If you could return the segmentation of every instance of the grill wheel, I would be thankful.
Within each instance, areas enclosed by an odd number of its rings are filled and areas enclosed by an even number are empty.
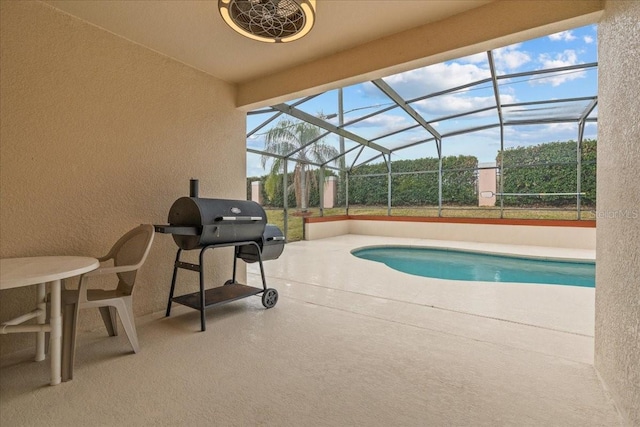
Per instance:
[[[276,304],[278,300],[278,294],[277,290],[272,288],[267,288],[264,292],[262,296],[262,303],[264,307],[268,309],[274,307]]]

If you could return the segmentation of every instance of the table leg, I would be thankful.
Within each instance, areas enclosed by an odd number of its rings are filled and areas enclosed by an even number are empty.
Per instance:
[[[51,373],[51,385],[58,385],[61,381],[61,353],[62,347],[61,343],[62,333],[61,296],[61,280],[56,280],[51,282],[50,324],[51,326],[50,341]]]
[[[37,284],[37,308],[39,311],[37,318],[37,323],[40,325],[44,325],[46,321],[46,287],[45,283]],[[39,362],[45,359],[45,331],[41,331],[36,333],[36,354],[35,361]]]

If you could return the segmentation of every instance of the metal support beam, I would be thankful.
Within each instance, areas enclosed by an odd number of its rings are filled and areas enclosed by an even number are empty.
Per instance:
[[[359,151],[354,160],[349,169],[351,169],[350,170],[354,168],[355,164],[362,153],[365,147],[363,146],[361,146]]]
[[[441,138],[440,133],[434,128],[419,114],[391,87],[382,79],[376,79],[371,82],[390,98],[419,124],[432,135],[437,138]]]
[[[491,129],[497,127],[501,126],[498,122],[497,124],[492,124],[480,126],[472,128],[463,129],[456,131],[449,132],[445,134],[442,135],[442,138],[446,138],[479,131]]]
[[[479,86],[491,82],[491,78],[487,78],[478,81],[458,86],[444,90],[432,93],[415,98],[411,99],[406,102],[410,104],[419,101],[444,95],[457,92],[462,90],[472,88],[470,87]]]
[[[292,116],[339,135],[365,146],[369,147],[386,154],[390,154],[390,150],[377,144],[371,142],[357,135],[335,126],[321,119],[294,107],[291,107],[286,104],[277,104],[272,107],[276,109]]]
[[[345,140],[343,135],[339,135],[339,166],[338,164],[340,170],[339,174],[338,187],[338,200],[343,189],[345,185],[345,171],[346,167],[345,148]],[[344,130],[344,111],[343,92],[343,88],[338,89],[338,112],[339,128]]]
[[[596,106],[598,102],[598,101],[597,97],[594,97],[585,109],[580,117],[578,121],[583,122],[587,121],[587,117],[589,116]]]
[[[325,169],[324,167],[320,167],[319,172],[320,170],[319,176],[319,203],[320,217],[324,217],[324,187],[325,173]]]
[[[503,125],[512,126],[536,125],[545,124],[570,123],[576,123],[579,121],[576,119],[561,119],[563,118],[558,119],[552,118],[554,119],[546,119],[524,120],[506,120]]]
[[[361,148],[361,146],[357,145],[345,151],[343,155],[339,155],[327,160],[322,166],[325,166],[329,164],[334,162],[342,157],[344,157],[345,164],[344,169],[345,171],[346,169],[346,159],[345,155],[353,151]],[[335,168],[339,170],[341,168]]]
[[[290,157],[271,153],[259,150],[252,149],[247,147],[246,151],[250,153],[281,159],[287,159]],[[319,167],[323,167],[334,170],[339,170],[339,167],[333,167],[328,165],[331,161],[326,162],[328,163],[321,164],[309,161],[305,161],[305,165],[306,164]]]
[[[493,56],[491,51],[487,51],[488,60],[490,69],[494,95],[496,103],[500,129],[500,162],[499,166],[500,176],[500,218],[503,218],[504,214],[504,199],[502,195],[504,192],[504,166],[503,162],[504,156],[504,120],[503,116],[499,90],[498,81]]]
[[[349,215],[349,181],[350,173],[347,169],[345,172],[345,201],[346,215]]]
[[[496,109],[496,106],[489,106],[491,107],[487,107],[461,113],[457,113],[452,115],[444,116],[435,118],[430,121],[434,123],[467,116],[489,111]]]
[[[264,110],[251,112],[246,113],[249,115],[254,114],[260,114],[270,112],[278,114],[276,114],[255,128],[247,134],[247,138],[248,138],[260,129],[284,113],[282,111],[278,112],[272,106],[268,110]],[[295,107],[308,101],[320,95],[321,94],[316,94],[304,98],[291,105]]]
[[[585,122],[586,118],[596,106],[598,100],[594,100],[583,113],[580,118],[578,125],[578,138],[576,150],[577,161],[576,180],[576,201],[577,219],[581,220],[581,194],[582,168],[582,146],[584,135]]]
[[[382,157],[384,158],[384,154],[381,153],[364,161],[359,164],[358,167],[361,166],[365,165],[369,163]],[[353,169],[353,168],[354,167],[350,168]],[[355,168],[355,165],[354,166]]]
[[[282,155],[271,153],[265,151],[253,149],[251,148],[247,148],[246,151],[250,153],[267,156],[270,157],[281,159],[285,159],[287,157]]]
[[[576,199],[577,219],[581,220],[581,197],[582,165],[582,146],[584,135],[584,130],[587,118],[591,113],[597,104],[597,98],[591,101],[591,102],[584,111],[579,120],[578,127],[577,155],[577,168]]]
[[[429,142],[435,141],[437,140],[433,137],[429,138],[416,141],[406,145],[400,146],[394,149],[394,152],[408,148],[409,148],[422,144]]]
[[[343,130],[344,122],[344,117],[343,94],[343,90],[341,87],[338,92],[338,112],[339,128]],[[339,152],[341,155],[339,165],[341,170],[344,170],[346,166],[345,163],[344,152],[345,154],[345,141],[343,135],[339,135]]]
[[[443,181],[442,164],[442,139],[437,139],[438,161],[438,217],[442,217],[442,185]]]
[[[503,104],[500,106],[504,108],[509,107],[529,106],[562,103],[576,102],[585,101],[590,101],[597,100],[597,96],[590,96],[586,97],[578,97],[557,99],[538,101],[531,101],[507,104]]]
[[[599,63],[596,62],[581,64],[560,67],[549,69],[535,70],[517,73],[508,74],[495,77],[499,80],[504,79],[509,79],[519,77],[526,77],[534,75],[543,74],[550,74],[558,72],[564,72],[572,70],[577,70],[597,67]],[[493,75],[495,76],[495,72]]]
[[[285,158],[283,165],[283,223],[285,239],[288,235],[288,193],[287,189],[288,185],[288,158]]]
[[[391,156],[389,153],[388,157],[388,161],[386,161],[387,165],[388,173],[388,191],[387,212],[387,216],[391,216],[392,193],[392,175],[391,160]]]
[[[274,115],[260,124],[248,133],[247,132],[246,138],[248,138],[255,134],[256,132],[274,120],[279,117],[284,113],[280,112],[276,112]]]
[[[581,187],[582,153],[582,144],[585,122],[580,120],[578,127],[578,140],[576,146],[576,157],[577,155],[576,164],[576,204],[577,220],[581,220]]]
[[[249,116],[252,115],[257,115],[270,113],[274,113],[276,112],[273,108],[269,107],[266,108],[258,110],[247,111],[249,112],[245,113]]]
[[[499,164],[498,168],[500,175],[499,190],[502,195],[504,193],[504,182],[505,178],[504,173],[504,135],[503,128],[501,125],[500,142],[500,153]],[[500,199],[500,218],[504,218],[504,199],[501,194]]]

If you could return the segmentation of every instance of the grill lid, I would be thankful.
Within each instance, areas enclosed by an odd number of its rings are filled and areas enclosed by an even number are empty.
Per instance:
[[[166,230],[173,234],[174,240],[178,246],[184,249],[192,249],[211,244],[232,243],[242,241],[259,241],[262,237],[266,223],[266,213],[260,205],[252,201],[201,198],[195,197],[183,197],[176,200],[169,211],[168,220],[171,228]]]

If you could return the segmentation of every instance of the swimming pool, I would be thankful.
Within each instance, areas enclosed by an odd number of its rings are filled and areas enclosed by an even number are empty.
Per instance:
[[[556,260],[489,254],[458,250],[422,247],[394,246],[368,247],[356,249],[350,252],[355,256],[364,259],[383,263],[396,270],[413,275],[453,280],[496,282],[508,282],[579,286],[584,287],[595,287],[595,263],[586,261],[582,262]]]

